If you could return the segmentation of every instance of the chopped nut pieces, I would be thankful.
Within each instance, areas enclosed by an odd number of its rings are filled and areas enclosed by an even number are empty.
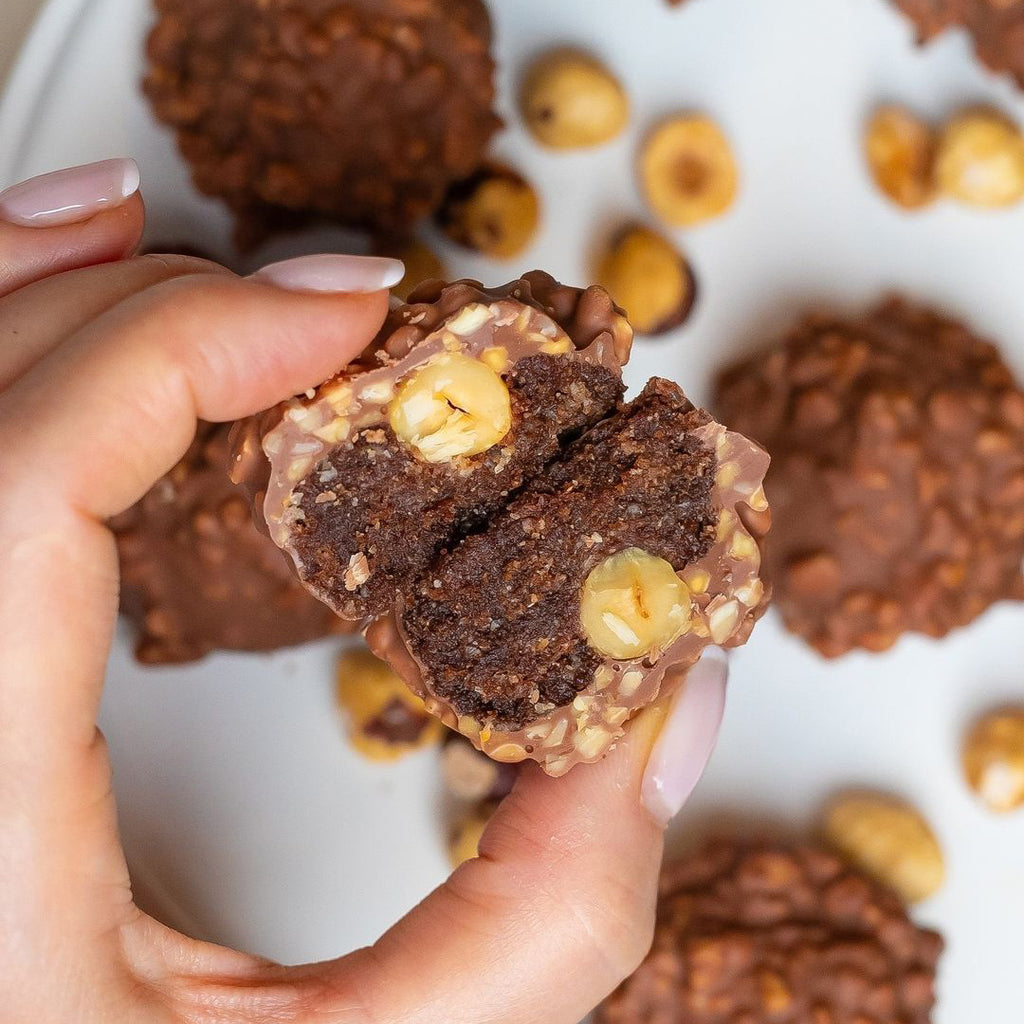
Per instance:
[[[458,353],[444,353],[404,379],[389,407],[389,423],[398,439],[409,445],[426,461],[436,463],[485,452],[504,437],[511,427],[512,417],[509,391],[498,373],[479,360]],[[485,319],[489,314],[486,307],[480,306]]]
[[[946,195],[972,206],[995,208],[1011,206],[1024,199],[1024,137],[1015,125],[999,112],[985,109],[966,110],[950,121],[941,132],[936,160],[936,177],[939,189]]]
[[[655,335],[673,329],[685,321],[693,307],[696,293],[695,280],[686,259],[667,239],[651,229],[634,224],[619,232],[597,266],[596,279],[626,311],[635,330],[640,334]]]
[[[427,713],[422,700],[411,692],[400,677],[384,663],[363,648],[354,648],[344,653],[339,660],[337,674],[337,699],[346,716],[349,737],[353,746],[368,759],[385,761],[397,759],[413,751],[440,741],[443,730],[441,724]]]
[[[721,215],[733,204],[738,188],[738,172],[728,140],[717,125],[706,116],[676,116],[658,126],[645,141],[639,157],[641,185],[652,210],[670,226],[690,226]]]
[[[976,722],[966,738],[962,753],[962,764],[968,784],[985,806],[996,813],[1006,813],[1024,806],[1024,707],[1007,707],[986,715]]]
[[[438,213],[438,225],[451,240],[484,255],[499,259],[511,259],[525,250],[532,241],[540,221],[540,203],[534,188],[516,170],[495,164],[487,164],[468,179],[452,187]]]
[[[581,623],[590,643],[601,653],[620,660],[634,659],[665,650],[686,628],[690,619],[690,597],[688,589],[668,561],[631,546],[606,558],[591,571],[584,584],[581,600]]]
[[[825,838],[849,860],[912,903],[928,898],[942,886],[945,873],[943,853],[934,834],[919,812],[902,802],[877,794],[851,794],[837,799],[827,811],[824,826]]]
[[[540,143],[554,149],[568,149],[597,146],[617,136],[627,123],[629,112],[628,99],[621,85],[602,63],[587,54],[569,49],[558,49],[541,55],[528,69],[520,96],[522,115],[529,130]]]
[[[904,108],[896,106],[883,106],[876,110],[869,121],[865,135],[865,148],[868,165],[877,186],[892,201],[908,209],[919,208],[931,202],[935,196],[934,165],[936,149],[936,135],[927,124]]]

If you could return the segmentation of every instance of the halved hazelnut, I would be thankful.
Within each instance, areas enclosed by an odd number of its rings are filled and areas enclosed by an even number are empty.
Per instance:
[[[852,793],[840,797],[832,803],[826,814],[824,832],[830,843],[855,864],[897,892],[908,902],[920,901],[933,894],[943,883],[945,871],[943,853],[934,834],[920,813],[904,802],[880,794]]]
[[[1013,123],[997,111],[986,109],[967,110],[951,120],[941,132],[936,161],[936,176],[939,189],[946,195],[972,206],[994,208],[1010,206],[1024,199],[1024,138]]]
[[[523,118],[532,135],[542,144],[554,149],[568,149],[595,146],[608,141],[620,133],[628,119],[629,105],[626,93],[618,81],[603,64],[588,54],[575,50],[561,48],[541,55],[528,69],[521,93],[520,102]]]
[[[519,254],[529,245],[538,227],[540,216],[540,204],[535,189],[517,172],[500,164],[484,165],[473,177],[452,187],[437,215],[439,228],[452,240],[484,255],[500,259],[509,259]]]
[[[483,362],[459,353],[445,353],[415,371],[403,381],[389,407],[389,421],[395,435],[428,462],[437,463],[484,452],[503,438],[511,428],[511,404],[508,390],[500,375]]]
[[[345,713],[351,744],[363,755],[373,760],[394,760],[412,751],[439,741],[443,731],[441,723],[427,712],[423,701],[410,691],[402,679],[386,664],[364,649],[357,648],[345,652],[338,661],[336,694],[339,705]]]
[[[729,142],[719,127],[706,116],[676,116],[657,127],[646,140],[640,155],[640,174],[643,190],[654,212],[670,225],[679,226],[693,225],[723,214],[734,201],[738,188],[738,172]]]
[[[966,738],[962,753],[963,768],[970,787],[989,809],[998,813],[1005,813],[1024,806],[1024,707],[1002,709],[989,714],[977,721]]]
[[[581,597],[581,623],[589,643],[600,653],[617,660],[635,659],[665,648],[685,631],[690,621],[691,611],[689,590],[668,561],[632,546],[606,558],[591,571],[584,584]]]
[[[652,335],[665,332],[683,323],[692,309],[696,291],[694,278],[686,259],[670,242],[657,232],[638,224],[621,229],[597,267],[596,281],[610,293],[615,302],[624,308],[631,324],[638,333]]]
[[[875,111],[867,125],[864,141],[867,163],[876,185],[892,201],[908,209],[919,208],[931,202],[936,194],[934,171],[936,148],[936,135],[925,122],[904,108],[897,106],[882,106]]]

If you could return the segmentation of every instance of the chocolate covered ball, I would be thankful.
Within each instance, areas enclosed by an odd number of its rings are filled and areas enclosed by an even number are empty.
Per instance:
[[[139,502],[109,523],[117,538],[121,575],[121,609],[138,627],[136,655],[140,662],[152,664],[188,662],[217,649],[267,651],[295,645],[351,629],[301,587],[275,544],[255,527],[245,496],[227,476],[229,425],[202,424],[187,454]]]
[[[174,129],[199,191],[225,200],[239,219],[238,241],[251,245],[269,230],[295,226],[309,219],[323,219],[352,226],[399,232],[433,211],[450,183],[472,173],[500,122],[492,110],[494,92],[490,18],[479,0],[156,0],[158,18],[147,43],[149,66],[143,87],[157,117]]]
[[[728,369],[719,379],[717,407],[723,420],[765,446],[773,458],[765,486],[773,509],[773,530],[767,546],[766,571],[785,625],[830,658],[856,648],[883,651],[908,630],[938,637],[973,620],[995,601],[1024,598],[1024,395],[994,346],[974,335],[966,325],[928,308],[893,297],[859,318],[823,315],[809,317],[779,342]]]
[[[899,1024],[928,1024],[931,1018],[936,964],[943,945],[939,934],[915,927],[898,898],[837,858],[815,847],[728,838],[713,841],[697,854],[666,869],[662,878],[654,943],[642,965],[596,1010],[596,1024]]]

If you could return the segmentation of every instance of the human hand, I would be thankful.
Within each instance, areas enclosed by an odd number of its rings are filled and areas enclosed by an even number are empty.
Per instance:
[[[220,422],[247,415],[320,382],[361,351],[382,323],[398,264],[352,257],[314,257],[277,265],[245,280],[202,260],[171,256],[133,257],[145,219],[134,163],[112,161],[30,181],[0,195],[0,660],[0,987],[4,1018],[21,1023],[315,1021],[319,1024],[483,1024],[487,1022],[573,1024],[636,966],[650,945],[664,824],[685,800],[711,753],[724,701],[724,660],[715,653],[698,665],[670,706],[646,710],[608,758],[554,781],[528,766],[488,827],[479,852],[371,947],[325,963],[291,967],[189,938],[158,923],[135,907],[117,829],[109,760],[95,720],[117,611],[118,565],[107,520],[136,501],[185,452],[199,418]]]

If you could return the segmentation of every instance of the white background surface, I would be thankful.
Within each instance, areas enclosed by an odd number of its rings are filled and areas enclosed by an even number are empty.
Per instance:
[[[911,29],[881,0],[698,0],[675,12],[658,0],[494,0],[504,108],[511,126],[497,145],[541,187],[547,214],[535,247],[506,267],[464,256],[451,259],[452,268],[496,283],[534,265],[574,283],[587,278],[588,252],[622,216],[643,213],[632,183],[631,158],[643,128],[673,108],[701,108],[716,117],[734,141],[743,176],[742,198],[724,219],[676,236],[692,258],[703,290],[695,318],[665,341],[638,343],[628,377],[634,385],[656,372],[677,378],[696,401],[707,400],[712,369],[778,330],[809,305],[828,303],[855,308],[895,286],[961,314],[1000,342],[1019,376],[1024,370],[1024,207],[992,216],[944,204],[917,216],[904,216],[874,194],[861,165],[859,136],[863,116],[877,101],[898,99],[937,119],[962,103],[992,100],[1024,121],[1021,96],[974,64],[966,41],[955,34],[920,52],[911,47]],[[221,655],[181,670],[142,670],[133,664],[122,636],[112,661],[102,720],[112,748],[124,836],[138,883],[175,920],[198,933],[289,961],[330,956],[370,940],[444,876],[445,863],[435,809],[438,785],[432,752],[388,768],[364,762],[346,748],[331,700],[332,643],[267,658]],[[868,785],[902,794],[926,811],[948,852],[949,882],[915,915],[949,937],[940,980],[939,1024],[1020,1022],[1024,996],[1021,929],[1024,918],[1024,813],[1000,820],[987,815],[963,788],[958,769],[959,738],[975,713],[1024,693],[1024,608],[1002,606],[943,643],[908,637],[887,656],[854,655],[828,665],[784,633],[770,614],[735,660],[730,704],[719,748],[696,797],[672,830],[676,844],[688,843],[714,817],[746,814],[799,826],[811,821],[822,800],[841,786]],[[138,92],[140,42],[148,17],[145,0],[52,0],[0,109],[0,185],[58,166],[123,153],[138,156],[157,237],[193,237],[224,253],[226,221],[215,204],[193,196],[170,140],[152,124]],[[525,139],[509,102],[516,71],[533,51],[556,40],[577,43],[601,52],[622,77],[635,103],[630,131],[597,153],[558,155],[541,152]]]

